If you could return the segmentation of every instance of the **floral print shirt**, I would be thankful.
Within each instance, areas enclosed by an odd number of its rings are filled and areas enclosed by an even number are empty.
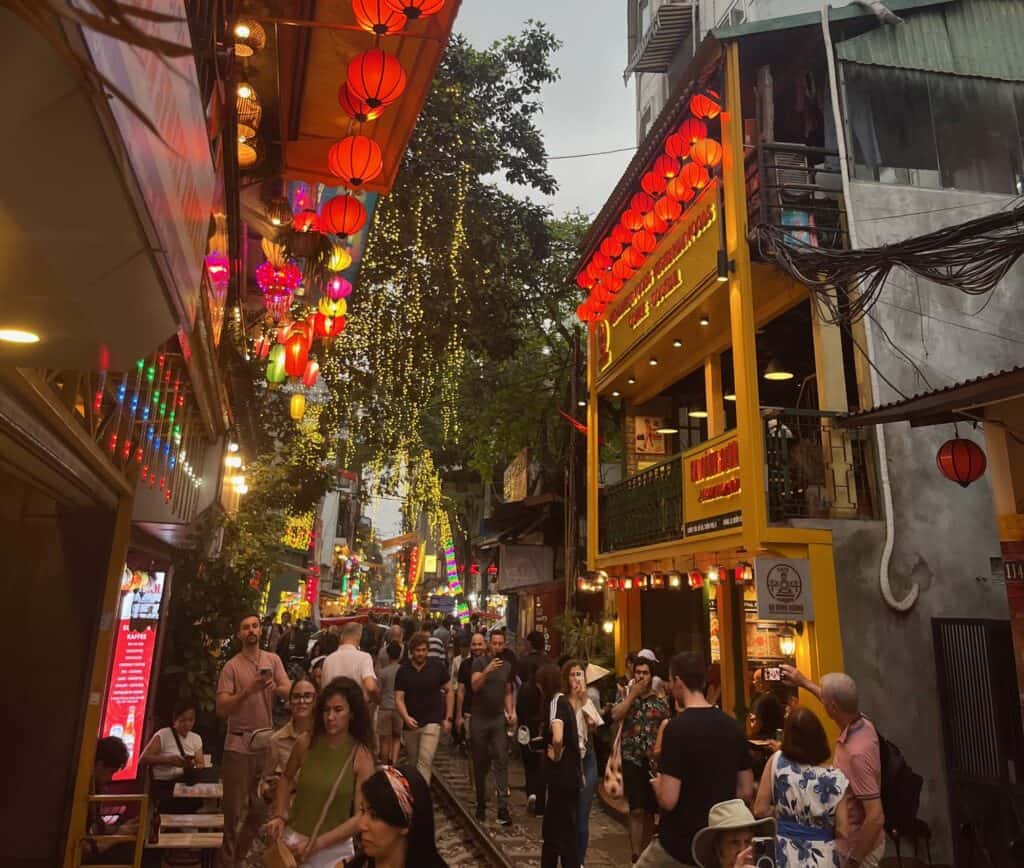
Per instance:
[[[848,780],[836,767],[812,766],[793,762],[778,751],[775,755],[772,796],[773,812],[778,824],[778,833],[776,839],[776,863],[779,868],[791,868],[795,866],[812,866],[816,868],[839,868],[840,860],[834,837],[837,807],[848,789]]]
[[[670,717],[670,710],[667,701],[656,694],[652,692],[643,697],[638,697],[631,705],[623,721],[622,742],[622,759],[642,767],[650,760],[661,723]]]

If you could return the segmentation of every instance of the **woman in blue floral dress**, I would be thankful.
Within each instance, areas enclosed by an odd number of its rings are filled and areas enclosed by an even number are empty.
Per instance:
[[[814,868],[840,868],[840,858],[835,839],[844,835],[847,828],[847,779],[837,768],[826,764],[831,756],[826,733],[819,719],[808,709],[798,708],[789,715],[784,728],[782,748],[773,755],[765,767],[758,789],[753,812],[758,817],[773,816],[777,822],[777,844],[776,863],[778,868],[809,867]]]

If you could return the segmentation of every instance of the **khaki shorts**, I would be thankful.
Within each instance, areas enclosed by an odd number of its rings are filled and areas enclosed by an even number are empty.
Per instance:
[[[403,721],[398,711],[394,709],[387,709],[379,708],[377,715],[377,735],[381,738],[400,738],[403,728]]]

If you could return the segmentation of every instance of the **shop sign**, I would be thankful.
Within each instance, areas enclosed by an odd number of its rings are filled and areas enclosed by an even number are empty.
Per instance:
[[[735,507],[741,492],[739,442],[735,433],[729,433],[684,454],[684,529],[686,536],[697,536],[718,531],[739,528],[742,524],[742,513]]]
[[[499,591],[503,593],[511,590],[551,583],[554,579],[554,551],[551,546],[533,545],[501,545],[500,550],[500,570],[497,585]]]
[[[557,618],[565,611],[564,592],[561,588],[551,590],[534,596],[534,629],[542,633],[545,644],[545,652],[553,658],[558,656],[561,652],[560,634],[555,623]]]
[[[529,479],[530,461],[529,448],[523,448],[505,469],[503,491],[505,502],[516,502],[524,500],[529,495]]]
[[[659,429],[664,429],[666,424],[662,417],[636,416],[634,422],[634,447],[637,455],[666,455],[666,442],[664,433],[659,433]]]
[[[712,182],[690,207],[687,213],[660,242],[658,255],[651,256],[623,288],[609,305],[605,316],[595,323],[598,369],[603,372],[621,357],[716,271],[720,235],[716,230],[719,218],[717,182]]]
[[[131,571],[126,568],[122,577],[113,661],[101,726],[101,735],[121,738],[128,749],[129,758],[125,767],[114,774],[114,780],[132,780],[136,778],[147,704],[165,574]]]
[[[800,558],[772,558],[762,557],[754,559],[754,567],[758,617],[762,621],[814,621],[809,560]]]
[[[428,606],[429,611],[450,615],[454,613],[455,609],[455,598],[447,595],[431,595],[429,599]]]

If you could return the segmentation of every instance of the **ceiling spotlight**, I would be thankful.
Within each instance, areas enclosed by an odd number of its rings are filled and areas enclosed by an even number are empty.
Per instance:
[[[628,385],[632,385],[636,383],[636,379],[634,377],[630,376],[627,380]]]
[[[231,453],[237,453],[239,450],[239,445],[235,442],[230,442],[228,445],[228,451]]]
[[[794,373],[788,370],[775,359],[771,359],[768,364],[763,375],[764,379],[770,381],[786,381],[794,378]]]
[[[730,272],[735,271],[735,264],[734,260],[729,260],[725,250],[719,250],[717,256],[717,271],[716,278],[717,282],[722,283],[728,282]]]
[[[699,319],[699,326],[706,327],[710,325],[710,317],[706,314],[702,314]]]
[[[255,92],[252,86],[248,82],[243,80],[238,83],[236,91],[238,97],[242,99],[250,99],[255,96]]]
[[[734,402],[736,401],[736,397],[735,393],[729,393],[722,396],[725,401]]]
[[[668,426],[663,426],[655,429],[656,433],[660,434],[665,435],[677,434],[679,429],[674,427]]]
[[[587,403],[585,399],[581,399],[577,401],[577,406],[582,408],[587,406]]]
[[[680,348],[684,345],[681,339],[677,338],[673,340],[672,345],[675,348]]]
[[[653,367],[658,365],[658,361],[655,357],[651,357],[648,362],[649,365]]]
[[[38,334],[30,331],[14,328],[2,328],[0,331],[0,341],[21,344],[30,344],[39,342],[40,338]]]
[[[708,414],[706,410],[692,410],[688,412],[688,417],[696,419],[704,419],[708,418]]]
[[[613,390],[610,395],[614,398],[616,398],[620,397],[621,393],[617,390]]]

